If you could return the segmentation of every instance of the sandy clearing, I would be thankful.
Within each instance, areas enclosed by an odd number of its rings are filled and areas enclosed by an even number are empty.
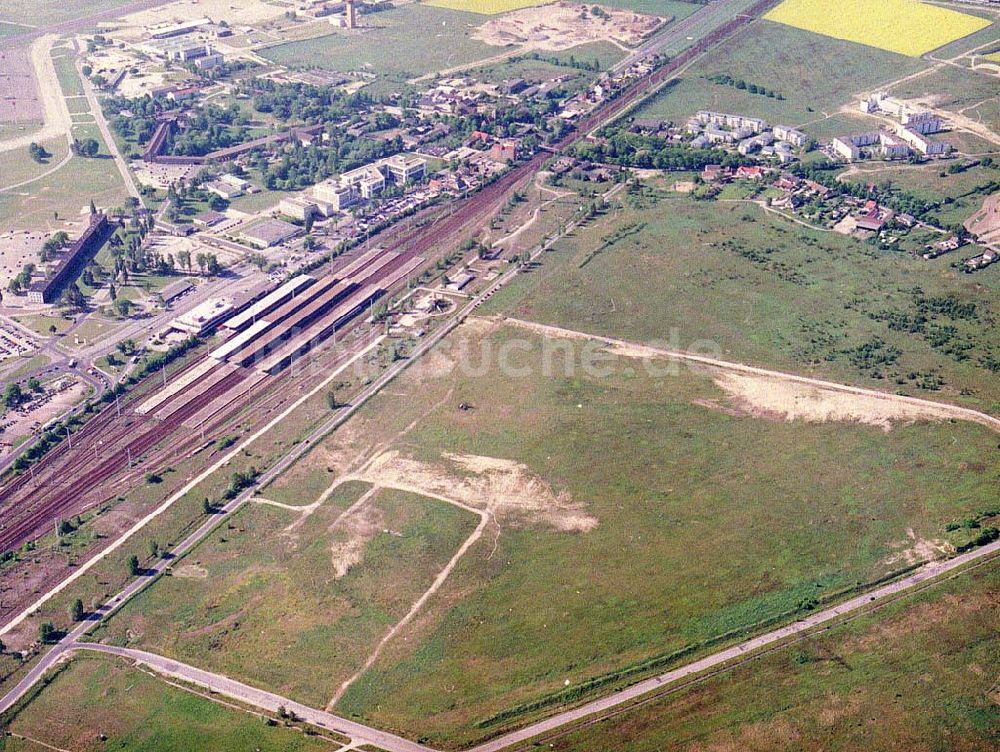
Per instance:
[[[889,566],[903,564],[910,566],[940,559],[955,552],[955,548],[942,539],[929,539],[917,538],[912,530],[907,530],[909,538],[899,544],[908,546],[901,551],[884,558],[880,563]]]
[[[847,419],[867,418],[880,427],[895,420],[910,422],[917,420],[964,420],[980,424],[1000,433],[1000,418],[970,408],[903,395],[892,394],[800,375],[771,370],[683,351],[659,348],[515,318],[503,318],[495,320],[548,337],[601,342],[614,354],[639,359],[666,359],[684,362],[724,384],[746,384],[747,396],[760,398],[757,406],[763,409],[773,399],[757,380],[781,384],[780,394],[787,395],[786,387],[794,386],[820,390],[819,397],[832,400],[828,405],[839,409],[810,408],[807,401],[801,405],[787,404],[787,397],[777,397],[779,409],[795,407],[795,414],[802,413],[804,419],[808,412],[828,413],[831,419],[838,414],[845,414]],[[751,377],[750,381],[742,382],[728,380],[727,375]],[[851,402],[838,402],[835,398],[840,395],[857,400],[851,408]]]
[[[172,576],[182,578],[203,579],[207,579],[208,575],[208,570],[204,567],[194,564],[186,564],[171,570]]]
[[[396,449],[377,454],[358,476],[362,479],[380,485],[403,488],[419,494],[456,500],[477,510],[487,510],[490,515],[507,520],[513,524],[542,525],[564,532],[586,532],[597,526],[598,520],[586,511],[584,505],[574,501],[566,491],[555,492],[549,484],[534,474],[524,465],[513,460],[472,455],[443,454],[441,463],[427,463],[406,456]]]
[[[739,408],[756,417],[788,421],[803,421],[808,423],[849,422],[878,427],[887,433],[896,424],[912,424],[919,421],[943,421],[953,416],[946,407],[936,408],[926,405],[915,405],[882,399],[871,396],[846,393],[771,377],[722,371],[712,375],[716,384],[726,392],[732,402]]]
[[[340,579],[348,573],[350,569],[362,561],[365,547],[384,527],[384,516],[381,510],[370,503],[353,507],[353,509],[339,518],[339,527],[344,536],[343,540],[335,541],[331,546],[331,562],[333,566],[335,578]]]
[[[604,8],[604,17],[593,16],[589,11],[590,6],[564,0],[556,4],[527,8],[492,18],[480,26],[471,36],[493,46],[519,45],[526,49],[558,51],[593,42],[608,41],[620,47],[636,45],[667,21],[663,18],[615,8]]]
[[[29,134],[0,141],[0,152],[26,148],[33,142],[39,142],[63,136],[67,137],[71,130],[72,120],[61,90],[51,54],[51,50],[58,37],[54,35],[45,35],[35,40],[31,46],[31,58],[37,81],[38,88],[44,112],[44,124],[42,128]]]
[[[1000,191],[985,198],[981,207],[964,222],[964,228],[977,237],[980,242],[988,244],[995,243],[1000,243]]]

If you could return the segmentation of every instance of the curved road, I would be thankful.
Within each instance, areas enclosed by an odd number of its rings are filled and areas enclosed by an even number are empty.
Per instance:
[[[143,651],[113,646],[85,643],[72,643],[65,648],[64,653],[83,649],[112,654],[144,664],[158,673],[194,684],[243,703],[274,713],[282,706],[297,718],[319,727],[350,737],[353,745],[370,744],[392,752],[431,752],[430,748],[387,732],[380,731],[322,710],[310,707],[267,691],[261,690],[221,675],[209,672],[154,654]]]

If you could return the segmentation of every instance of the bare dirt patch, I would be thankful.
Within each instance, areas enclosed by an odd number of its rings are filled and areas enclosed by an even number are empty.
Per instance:
[[[965,229],[977,238],[980,242],[987,244],[1000,243],[1000,192],[987,196],[981,208],[967,219],[964,224]]]
[[[593,16],[588,5],[564,1],[553,5],[525,9],[491,19],[478,28],[472,36],[492,46],[517,45],[532,49],[558,51],[593,42],[609,41],[620,46],[634,46],[666,22],[664,18],[606,7],[602,16]]]
[[[201,566],[194,564],[186,564],[171,570],[172,576],[181,578],[202,579],[207,579],[208,575],[208,570]]]
[[[929,539],[919,538],[911,528],[907,528],[907,538],[889,546],[893,548],[906,547],[883,560],[884,565],[896,565],[903,564],[912,566],[916,564],[934,560],[954,552],[954,548],[947,542],[939,539]]]
[[[339,519],[335,525],[340,539],[331,545],[331,559],[335,577],[339,579],[346,575],[351,568],[362,562],[365,547],[384,527],[384,515],[378,507],[369,503],[354,509]]]
[[[487,510],[495,517],[505,518],[515,524],[547,526],[563,532],[586,532],[598,525],[598,520],[587,512],[583,504],[574,501],[566,491],[555,492],[550,485],[535,475],[524,465],[512,460],[472,455],[444,454],[440,464],[425,463],[403,455],[399,451],[391,450],[377,455],[360,474],[361,478],[376,484],[409,490],[418,494],[455,500],[474,508]]]
[[[791,421],[798,420],[814,423],[835,422],[851,422],[878,427],[887,432],[897,423],[910,424],[920,421],[940,421],[953,417],[944,405],[940,408],[884,399],[871,395],[843,392],[794,381],[789,381],[774,377],[719,370],[713,374],[714,382],[727,393],[733,405],[751,415],[767,419]]]

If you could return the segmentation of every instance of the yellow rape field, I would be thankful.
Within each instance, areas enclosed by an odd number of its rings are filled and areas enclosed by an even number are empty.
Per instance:
[[[534,7],[548,3],[553,0],[424,0],[426,5],[454,10],[490,15],[499,14],[530,7]]]
[[[990,25],[990,20],[912,0],[786,0],[764,16],[769,20],[832,37],[875,47],[909,56],[919,56]]]

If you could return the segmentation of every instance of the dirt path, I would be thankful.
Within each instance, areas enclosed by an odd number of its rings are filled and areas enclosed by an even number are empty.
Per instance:
[[[747,381],[748,377],[760,390],[763,379],[774,384],[786,383],[800,387],[813,387],[840,397],[853,396],[864,398],[870,404],[884,403],[887,407],[885,412],[897,419],[940,419],[953,418],[977,423],[1000,433],[1000,418],[968,408],[930,400],[886,393],[814,378],[756,367],[676,350],[665,349],[514,318],[503,318],[503,322],[549,337],[591,340],[604,343],[616,354],[640,358],[663,358],[684,361],[721,370],[729,380]],[[862,404],[856,409],[863,412],[866,405]]]
[[[411,607],[404,617],[393,626],[382,638],[360,669],[342,683],[326,707],[328,711],[332,709],[351,685],[375,663],[385,646],[403,629],[409,624],[429,599],[440,590],[461,558],[481,537],[492,517],[488,511],[474,508],[454,499],[431,493],[418,487],[400,484],[385,487],[435,499],[452,505],[479,516],[479,524],[437,576],[432,584]],[[354,480],[365,480],[365,477],[347,478]]]
[[[0,141],[0,152],[26,148],[32,143],[60,137],[68,138],[71,131],[72,120],[62,92],[51,55],[51,50],[58,37],[54,35],[46,35],[34,41],[31,47],[31,58],[36,78],[36,82],[44,113],[44,124],[41,129],[28,134]]]
[[[462,72],[468,70],[479,68],[485,66],[503,62],[512,57],[516,56],[525,52],[528,48],[521,46],[517,46],[498,55],[483,59],[474,61],[438,71],[434,71],[408,80],[407,83],[413,85]]]

